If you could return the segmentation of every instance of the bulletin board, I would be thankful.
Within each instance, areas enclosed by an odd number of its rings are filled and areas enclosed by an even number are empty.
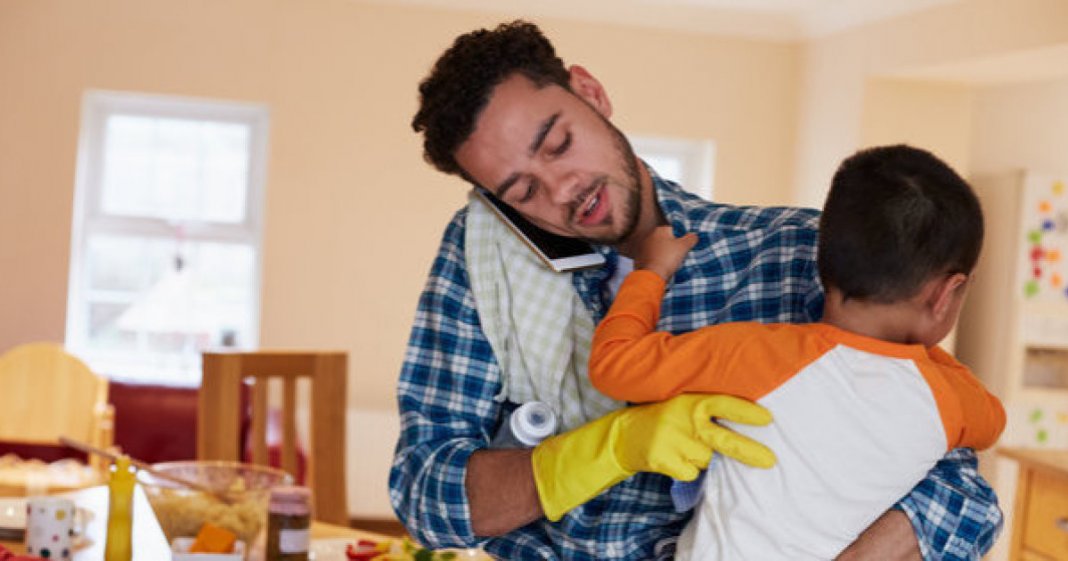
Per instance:
[[[1054,301],[1068,306],[1068,226],[1068,180],[1036,176],[1028,180],[1023,203],[1023,237],[1024,259],[1022,275],[1022,290],[1025,300],[1035,302]]]

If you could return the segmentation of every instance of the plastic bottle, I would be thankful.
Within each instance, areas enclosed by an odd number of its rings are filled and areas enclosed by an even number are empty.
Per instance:
[[[132,501],[135,482],[135,476],[130,467],[130,459],[124,455],[115,460],[108,485],[109,491],[109,504],[104,561],[132,561]]]
[[[291,486],[281,486],[271,490],[268,508],[268,519],[265,561],[308,561],[310,516],[310,491],[307,487]]]
[[[533,401],[524,404],[515,409],[498,431],[491,443],[490,448],[522,448],[533,447],[556,431],[557,425],[557,419],[553,410],[543,402]]]

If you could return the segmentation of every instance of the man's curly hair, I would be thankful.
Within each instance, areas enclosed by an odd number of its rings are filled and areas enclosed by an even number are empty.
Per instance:
[[[500,25],[494,30],[480,29],[458,37],[450,48],[438,59],[430,73],[419,85],[420,107],[412,122],[413,129],[424,134],[424,159],[443,172],[467,177],[454,158],[455,151],[472,134],[477,119],[485,107],[494,88],[514,73],[521,73],[540,87],[553,83],[569,89],[569,73],[551,44],[536,25],[521,20]]]

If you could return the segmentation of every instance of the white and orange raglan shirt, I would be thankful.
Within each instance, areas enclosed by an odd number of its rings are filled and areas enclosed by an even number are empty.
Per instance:
[[[773,324],[735,323],[712,326],[678,336],[655,331],[665,283],[655,272],[637,271],[627,277],[611,309],[594,334],[589,373],[594,386],[612,398],[636,402],[660,401],[682,393],[726,393],[758,402],[770,410],[775,421],[765,428],[725,422],[721,423],[772,448],[778,459],[773,469],[751,468],[733,460],[715,461],[706,478],[704,498],[679,539],[677,559],[739,561],[833,559],[880,515],[910,491],[948,450],[959,447],[981,449],[991,446],[1004,428],[1005,413],[999,400],[984,389],[967,368],[939,348],[891,343],[848,332],[827,324]]]

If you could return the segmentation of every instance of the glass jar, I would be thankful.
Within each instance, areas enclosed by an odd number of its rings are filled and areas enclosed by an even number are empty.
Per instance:
[[[308,561],[310,514],[310,491],[307,487],[283,486],[271,490],[268,508],[268,517],[265,561]]]

